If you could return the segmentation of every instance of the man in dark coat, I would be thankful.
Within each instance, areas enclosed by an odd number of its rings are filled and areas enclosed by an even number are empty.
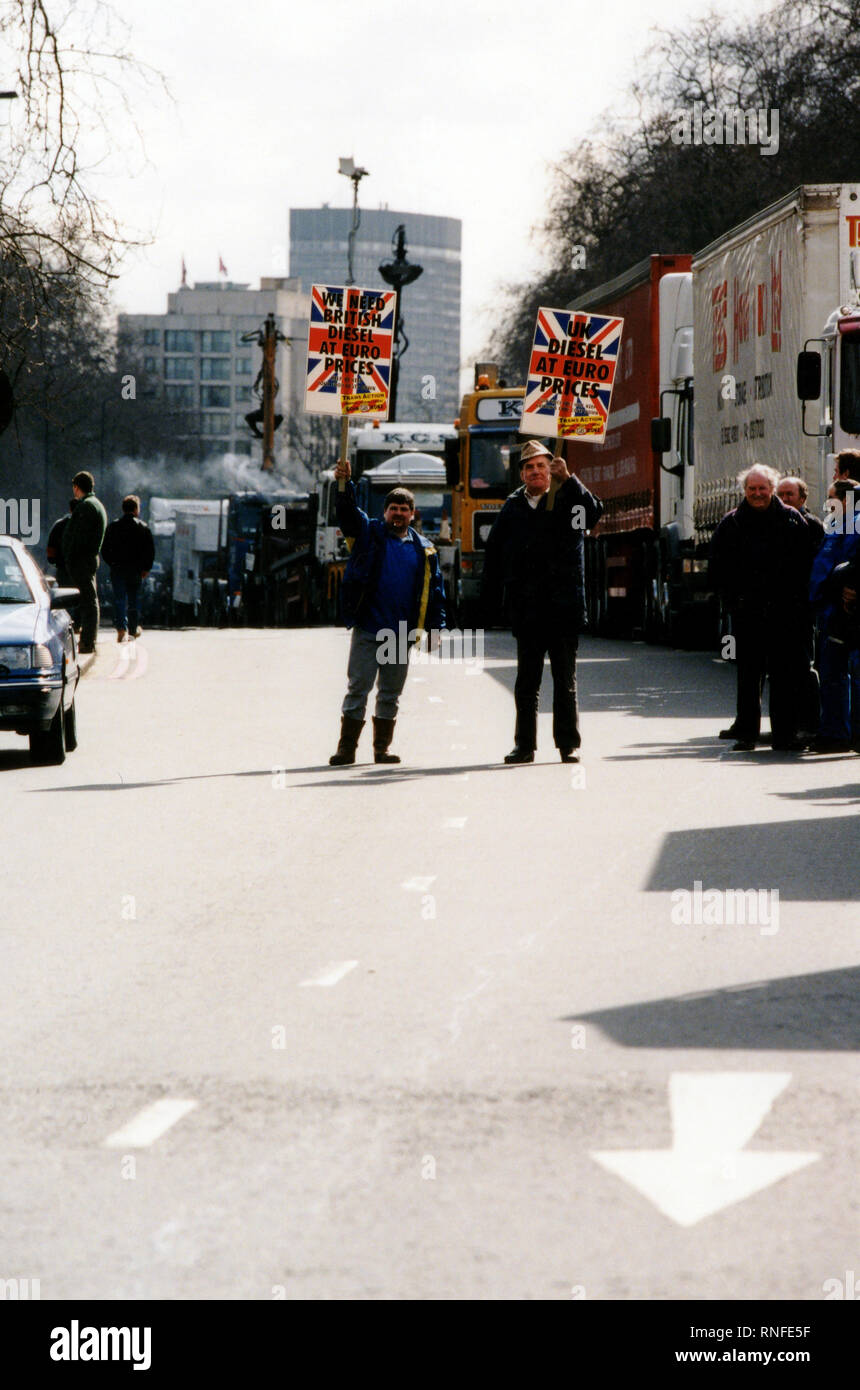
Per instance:
[[[62,538],[71,515],[77,504],[77,499],[73,496],[70,500],[68,512],[54,523],[49,534],[46,546],[46,560],[55,567],[58,588],[71,587],[71,581],[66,568],[62,547]]]
[[[110,568],[115,610],[115,623],[118,641],[123,642],[130,631],[132,637],[140,636],[139,614],[140,610],[139,595],[143,580],[152,568],[155,555],[154,543],[150,529],[139,519],[140,499],[135,495],[128,495],[122,502],[122,516],[107,527],[102,548],[102,557]]]
[[[738,478],[745,499],[719,522],[712,540],[710,579],[731,617],[735,648],[738,689],[735,751],[753,750],[760,736],[762,688],[766,676],[770,684],[770,714],[773,749],[798,752],[805,744],[797,735],[807,691],[808,656],[806,646],[807,587],[811,552],[809,530],[801,515],[774,495],[780,475],[773,469],[757,464]]]
[[[374,762],[399,764],[400,758],[388,751],[393,738],[399,698],[408,672],[409,653],[425,629],[431,636],[445,626],[444,587],[436,548],[410,525],[414,515],[414,496],[404,488],[395,488],[385,497],[383,520],[371,520],[357,505],[348,461],[339,461],[334,476],[346,481],[345,491],[336,494],[337,521],[351,548],[341,590],[343,617],[352,631],[348,669],[348,691],[343,702],[340,739],[331,766],[353,765],[369,694],[378,680],[373,729]]]
[[[586,625],[584,562],[584,537],[596,524],[604,507],[569,470],[563,457],[555,458],[539,439],[526,442],[520,456],[522,486],[507,499],[487,539],[481,597],[488,620],[506,617],[517,641],[516,716],[515,745],[505,763],[533,763],[537,740],[537,712],[545,656],[549,655],[553,682],[553,737],[563,762],[578,762],[580,743],[576,689],[576,658],[579,635]]]
[[[78,616],[81,624],[81,638],[79,650],[82,654],[95,652],[99,623],[99,606],[96,582],[99,554],[108,522],[104,508],[95,495],[93,474],[82,470],[72,479],[73,493],[77,503],[62,534],[63,555],[71,584],[79,590]]]

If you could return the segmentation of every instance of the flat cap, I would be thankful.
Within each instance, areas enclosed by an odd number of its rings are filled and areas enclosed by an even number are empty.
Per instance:
[[[552,452],[542,443],[538,440],[533,439],[526,442],[521,451],[520,458],[521,464],[539,455],[545,455],[551,458],[553,457]]]

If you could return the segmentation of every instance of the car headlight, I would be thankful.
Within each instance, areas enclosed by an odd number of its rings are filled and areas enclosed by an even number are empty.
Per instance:
[[[28,645],[2,645],[0,649],[0,666],[4,666],[9,670],[28,670],[32,668],[32,648]]]

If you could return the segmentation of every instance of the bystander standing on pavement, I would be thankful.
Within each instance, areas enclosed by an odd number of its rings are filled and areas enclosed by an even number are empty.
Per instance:
[[[114,617],[118,641],[124,641],[130,632],[131,637],[140,637],[140,594],[143,581],[152,568],[155,555],[154,541],[148,526],[139,519],[140,499],[134,494],[123,499],[121,517],[109,524],[106,531],[102,548],[102,557],[110,568],[114,603]]]
[[[81,637],[79,651],[83,654],[95,652],[99,623],[99,606],[96,582],[100,551],[107,524],[107,517],[103,506],[95,495],[93,474],[81,470],[72,480],[73,493],[77,503],[63,532],[62,549],[66,567],[71,584],[80,591],[78,615],[81,627]]]
[[[817,736],[811,746],[811,752],[823,754],[849,752],[860,745],[860,675],[856,651],[842,639],[842,595],[834,590],[832,580],[835,568],[857,558],[860,539],[855,533],[854,509],[858,494],[851,479],[840,478],[829,487],[829,514],[823,542],[813,562],[810,583],[810,599],[818,620],[818,666],[821,688],[821,717]]]
[[[795,508],[786,507],[775,494],[779,476],[775,469],[758,464],[738,476],[745,499],[722,519],[713,535],[711,555],[711,582],[731,617],[737,672],[737,714],[734,729],[736,751],[753,750],[760,737],[762,694],[765,677],[769,682],[769,705],[773,749],[781,751],[800,751],[806,743],[797,733],[805,712],[808,665],[804,621],[806,611],[810,545],[808,526]]]
[[[579,635],[586,625],[584,561],[584,536],[598,521],[604,507],[569,470],[563,457],[555,458],[539,440],[525,442],[520,457],[521,486],[506,501],[487,539],[481,600],[488,620],[509,619],[517,645],[517,674],[515,686],[516,724],[513,750],[505,758],[506,763],[533,763],[537,742],[537,714],[545,657],[549,656],[553,682],[553,737],[563,762],[578,761],[581,742],[576,693],[576,659]],[[553,478],[560,484],[556,492],[550,493]]]
[[[807,669],[805,679],[805,696],[801,696],[799,701],[800,709],[798,735],[810,742],[818,732],[820,713],[820,682],[816,664],[815,615],[811,602],[807,602],[803,619]],[[809,568],[810,574],[814,558],[824,539],[825,529],[823,521],[807,508],[808,488],[806,482],[798,476],[788,475],[780,479],[776,491],[778,498],[785,506],[792,507],[802,516],[807,525],[809,544]]]
[[[443,580],[435,547],[409,524],[414,516],[414,496],[404,488],[395,488],[385,497],[383,520],[371,520],[357,505],[348,462],[338,461],[334,476],[347,482],[344,491],[337,492],[337,521],[352,546],[341,589],[344,620],[352,630],[348,668],[348,690],[342,705],[341,733],[336,753],[328,760],[332,766],[353,765],[369,694],[378,680],[373,728],[374,762],[399,764],[400,758],[388,751],[393,738],[399,698],[407,676],[409,651],[424,630],[437,634],[445,624]]]

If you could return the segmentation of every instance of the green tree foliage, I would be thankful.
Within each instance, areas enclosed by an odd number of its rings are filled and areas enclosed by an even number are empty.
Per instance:
[[[632,91],[637,114],[632,120],[608,122],[602,143],[592,140],[566,153],[557,164],[548,215],[539,230],[548,265],[537,283],[508,285],[506,312],[493,337],[490,352],[511,381],[522,381],[538,305],[562,307],[583,292],[617,275],[651,253],[693,252],[801,184],[856,180],[860,166],[860,0],[785,0],[767,13],[743,24],[714,12],[685,31],[660,31],[644,58],[642,78]],[[760,109],[778,113],[779,151],[764,156],[757,145],[679,144],[672,140],[679,112],[690,112],[697,101],[707,109]]]

